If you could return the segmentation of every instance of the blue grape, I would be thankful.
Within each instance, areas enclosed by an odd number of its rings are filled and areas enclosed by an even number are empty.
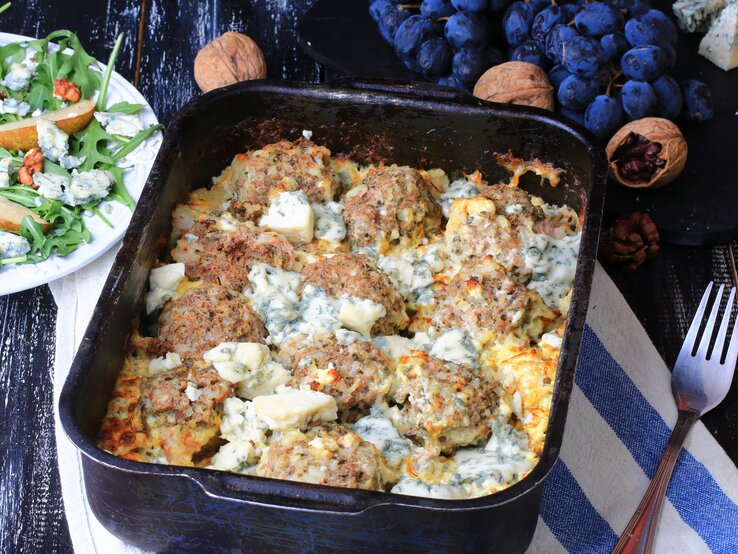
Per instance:
[[[521,44],[526,40],[530,38],[530,31],[535,15],[534,6],[530,3],[521,1],[517,1],[509,6],[503,18],[503,28],[506,39],[509,45],[514,48]]]
[[[572,120],[581,125],[584,125],[584,112],[580,110],[576,110],[564,107],[559,109],[559,113],[564,116]]]
[[[456,51],[466,47],[482,47],[486,46],[487,40],[487,27],[484,22],[477,14],[466,11],[454,13],[446,22],[445,29],[445,36],[449,43]]]
[[[674,46],[676,45],[678,38],[678,31],[672,20],[661,11],[655,9],[651,9],[640,17],[653,21],[658,28],[664,41]]]
[[[629,43],[634,47],[646,45],[650,44],[655,45],[662,45],[665,41],[659,27],[653,18],[648,18],[644,16],[640,16],[629,20],[625,25],[625,35]]]
[[[513,61],[522,61],[534,64],[542,68],[547,68],[550,63],[543,50],[540,43],[531,39],[518,46],[512,53],[510,59]]]
[[[684,104],[683,116],[689,121],[706,121],[712,118],[714,114],[712,97],[709,89],[705,83],[697,80],[689,80],[682,83],[681,87]]]
[[[558,24],[566,23],[564,14],[559,6],[549,6],[537,14],[534,19],[531,28],[531,37],[535,40],[543,42],[546,36],[551,29]]]
[[[579,13],[577,13],[574,19],[575,25],[581,35],[593,37],[600,37],[606,34],[620,30],[623,24],[623,17],[621,12],[613,6],[605,3],[597,2],[585,5]]]
[[[652,86],[648,83],[634,80],[631,80],[626,82],[621,90],[621,99],[623,108],[629,119],[634,120],[650,116],[655,113],[658,101],[656,94]]]
[[[635,47],[623,53],[620,64],[624,74],[629,79],[644,81],[650,81],[656,78],[664,71],[666,64],[665,57],[660,47],[653,45],[647,45],[643,46]]]
[[[468,11],[477,13],[485,11],[487,8],[487,0],[451,0],[452,4],[458,11],[462,11],[466,10]]]
[[[453,53],[447,42],[443,38],[437,37],[433,37],[422,43],[419,48],[416,59],[416,64],[420,73],[427,78],[438,77],[448,73],[450,69]]]
[[[422,16],[433,19],[437,19],[443,17],[448,17],[457,11],[451,3],[451,0],[423,0],[420,6],[420,12]]]
[[[546,54],[552,61],[560,61],[561,57],[561,46],[563,42],[572,38],[579,36],[576,30],[566,25],[560,24],[552,28],[546,36],[545,47]]]
[[[663,75],[650,83],[657,97],[657,102],[656,115],[669,119],[676,119],[682,111],[683,103],[681,90],[677,82],[671,77],[667,75]]]
[[[486,55],[482,49],[471,47],[461,49],[453,56],[452,67],[452,75],[460,82],[467,86],[473,86],[482,74],[489,66]]]
[[[392,5],[392,3],[388,0],[374,0],[370,5],[369,12],[374,21],[378,23],[380,18],[381,11],[387,6]]]
[[[386,6],[381,10],[378,28],[382,36],[388,43],[393,44],[394,36],[401,23],[410,17],[410,12],[407,10],[397,5],[391,4]]]
[[[548,7],[552,5],[552,0],[526,0],[534,7],[535,13],[537,13]]]
[[[628,50],[630,46],[625,36],[620,32],[616,32],[614,33],[606,34],[600,38],[600,42],[604,55],[605,61],[611,61],[619,57],[624,51]]]
[[[394,46],[396,54],[408,65],[414,66],[417,52],[421,44],[430,38],[436,35],[435,28],[432,21],[419,15],[412,15],[402,22],[397,29],[394,36]]]
[[[439,85],[453,88],[464,89],[468,89],[465,85],[457,80],[453,75],[446,75],[448,76],[441,77],[436,81]]]
[[[629,17],[634,17],[645,14],[650,10],[651,6],[649,0],[619,0],[618,7],[622,9],[627,9]]]
[[[578,36],[563,42],[561,51],[560,62],[572,73],[580,77],[587,78],[592,78],[600,72],[604,56],[602,48],[597,40],[590,37],[584,37]]]
[[[554,89],[558,91],[560,85],[566,77],[570,76],[572,74],[561,65],[556,65],[551,68],[548,74],[550,82]]]
[[[585,127],[599,138],[604,139],[610,138],[621,125],[624,118],[623,109],[618,101],[606,95],[598,95],[587,108],[584,115],[584,123]]]
[[[576,75],[570,75],[561,82],[558,90],[557,97],[560,103],[565,107],[575,110],[583,111],[590,102],[594,99],[597,94],[597,83],[591,79],[585,79],[581,78]]]
[[[565,22],[568,23],[573,20],[577,13],[578,13],[582,10],[583,6],[580,6],[574,3],[570,4],[566,4],[560,5],[562,11],[564,15]]]
[[[675,49],[670,43],[665,43],[660,46],[662,50],[664,57],[665,64],[665,68],[667,71],[672,69],[675,67],[677,59],[677,54]]]

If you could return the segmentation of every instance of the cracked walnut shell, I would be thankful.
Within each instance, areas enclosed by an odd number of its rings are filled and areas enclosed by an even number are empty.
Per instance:
[[[554,110],[554,101],[553,88],[549,81],[547,74],[539,67],[531,63],[518,61],[511,61],[489,68],[478,80],[473,91],[474,96],[490,102],[508,103],[538,107],[549,110]]]
[[[664,118],[649,117],[630,122],[621,128],[610,140],[606,148],[610,176],[621,184],[631,188],[655,188],[663,186],[677,178],[685,167],[688,150],[687,143],[678,127],[672,122]]]
[[[195,79],[200,89],[205,92],[242,81],[262,79],[266,78],[266,65],[262,51],[256,43],[249,37],[243,34],[234,32],[227,32],[208,44],[199,51],[194,61],[194,73]]]

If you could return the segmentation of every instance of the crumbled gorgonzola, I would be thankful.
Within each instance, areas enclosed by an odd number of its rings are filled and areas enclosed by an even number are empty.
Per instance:
[[[182,263],[172,263],[151,270],[149,277],[150,289],[146,296],[146,307],[147,313],[151,313],[156,310],[162,308],[166,301],[174,297],[178,286],[185,274],[185,265]]]
[[[113,183],[113,177],[111,172],[102,170],[93,169],[88,171],[80,172],[73,170],[71,182],[67,197],[64,201],[67,205],[75,206],[102,199],[108,195]]]
[[[214,456],[211,462],[211,468],[229,471],[242,471],[257,462],[266,446],[268,427],[256,414],[252,402],[245,402],[237,398],[229,398],[224,401],[223,418],[221,424],[221,437],[227,441]]]
[[[459,179],[452,182],[444,193],[442,193],[438,201],[446,218],[449,218],[449,211],[454,200],[460,199],[473,198],[479,196],[480,190],[476,184],[465,179]]]
[[[314,215],[306,194],[302,189],[297,191],[289,191],[280,193],[271,203],[266,216],[261,217],[259,224],[285,236],[290,243],[297,244],[307,244],[312,241],[314,229]]]
[[[26,255],[30,250],[30,245],[25,238],[10,232],[0,231],[0,259],[5,259],[21,257]]]
[[[27,102],[19,101],[15,99],[11,98],[6,98],[0,102],[0,114],[12,114],[17,115],[22,117],[28,114],[30,110],[31,106]]]
[[[559,239],[555,239],[545,234],[537,234],[521,231],[521,235],[525,247],[524,256],[525,266],[532,271],[530,282],[526,285],[529,289],[537,291],[548,305],[556,307],[572,288],[576,269],[581,233]]]
[[[444,269],[444,262],[437,245],[430,245],[425,247],[424,251],[416,250],[405,250],[398,256],[377,256],[377,265],[379,269],[388,275],[402,296],[409,302],[413,303],[426,304],[432,301],[434,294],[433,288],[434,282],[434,275]]]
[[[153,374],[171,370],[181,366],[182,362],[180,355],[178,353],[170,352],[165,355],[165,356],[153,359],[149,361],[149,373]]]
[[[356,298],[345,295],[339,299],[340,306],[338,314],[338,319],[344,327],[357,332],[367,337],[371,334],[370,332],[376,321],[386,315],[386,311],[385,307],[378,303],[368,299],[364,299]]]
[[[410,452],[412,447],[412,442],[397,431],[384,413],[380,405],[373,405],[370,414],[356,421],[352,426],[352,431],[365,440],[374,444],[392,467],[398,467]]]
[[[45,158],[55,162],[62,156],[68,154],[68,134],[61,130],[50,120],[43,118],[39,118],[36,122],[36,127],[38,138],[38,144]]]
[[[315,217],[314,236],[319,239],[331,242],[341,242],[345,237],[347,231],[345,221],[342,215],[344,207],[342,203],[336,202],[328,202],[324,204],[320,203],[312,203],[311,206]]]
[[[33,174],[33,179],[34,183],[37,187],[37,193],[42,196],[48,198],[61,201],[66,203],[67,190],[70,185],[70,178],[64,175],[38,172]]]
[[[419,332],[411,339],[397,335],[385,336],[377,336],[372,339],[372,343],[385,353],[385,355],[389,358],[393,365],[397,365],[401,357],[409,355],[412,350],[418,350],[427,351],[430,347],[430,340],[427,334]]]
[[[10,185],[10,175],[13,169],[13,161],[11,157],[0,158],[0,188],[8,188]]]
[[[248,343],[224,342],[203,354],[204,361],[211,362],[222,378],[237,385],[237,392],[238,396],[249,399],[262,395],[271,394],[280,385],[286,384],[290,380],[291,374],[280,364],[271,358],[270,348],[262,344]]]
[[[143,130],[143,125],[140,118],[136,115],[111,112],[95,112],[94,117],[105,129],[108,134],[131,138]]]
[[[457,329],[451,329],[442,333],[434,340],[433,345],[429,353],[433,357],[458,364],[466,364],[475,369],[479,368],[478,352],[474,344],[464,331]]]
[[[26,88],[29,84],[31,79],[34,75],[34,72],[22,63],[12,63],[10,66],[8,71],[1,83],[9,89],[16,92]]]
[[[310,422],[329,422],[337,419],[337,407],[335,399],[331,396],[318,391],[286,389],[275,394],[258,396],[253,399],[254,412],[272,430],[305,429]]]

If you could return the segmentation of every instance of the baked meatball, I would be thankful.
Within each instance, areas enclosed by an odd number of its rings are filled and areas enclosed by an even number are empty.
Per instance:
[[[267,336],[267,331],[259,317],[253,312],[247,300],[241,296],[231,294],[226,288],[216,285],[203,285],[188,290],[181,296],[166,302],[159,320],[160,338],[173,345],[178,352],[200,357],[203,352],[216,346],[222,342],[253,342],[264,343]]]
[[[502,267],[489,259],[481,263],[463,268],[436,296],[436,306],[432,318],[432,325],[439,330],[457,328],[465,329],[474,340],[483,345],[496,337],[505,336],[519,330],[525,335],[535,338],[539,337],[547,324],[555,320],[558,314],[547,306],[536,292],[529,290],[510,276]]]
[[[248,275],[252,266],[260,262],[288,270],[292,268],[295,256],[293,247],[283,236],[270,231],[241,224],[234,224],[226,220],[209,220],[198,221],[187,234],[177,242],[177,247],[172,252],[172,256],[175,261],[185,263],[185,272],[188,278],[195,280],[201,279],[210,282],[217,283],[237,291],[249,284]]]
[[[344,216],[346,220],[348,242],[354,247],[373,247],[382,255],[398,244],[410,246],[419,244],[426,237],[441,232],[442,216],[441,208],[433,201],[429,190],[418,171],[409,167],[392,165],[380,167],[367,175],[359,186],[354,187],[346,194]]]
[[[270,202],[270,193],[303,190],[311,202],[325,202],[333,200],[334,196],[336,178],[330,166],[330,150],[303,138],[294,142],[282,141],[267,145],[261,149],[236,155],[231,164],[215,181],[215,187],[226,187],[227,183],[235,189],[237,202],[267,206]]]
[[[405,328],[409,322],[403,298],[394,286],[388,276],[378,270],[374,262],[367,255],[353,254],[337,254],[328,258],[306,265],[301,272],[304,282],[326,290],[327,295],[338,298],[344,295],[370,300],[382,305],[387,313],[375,322],[371,330],[371,335],[392,335]]]
[[[233,385],[222,379],[213,367],[198,370],[182,368],[166,371],[144,379],[140,383],[139,405],[141,410],[141,417],[148,434],[155,442],[160,442],[169,463],[180,465],[193,465],[213,454],[219,436],[224,400],[233,395]]]
[[[343,420],[353,421],[361,411],[366,411],[377,401],[383,399],[389,384],[387,362],[384,353],[370,342],[361,340],[348,344],[339,343],[334,334],[322,334],[309,338],[301,334],[292,337],[282,345],[279,355],[283,365],[293,373],[292,386],[299,389],[303,386],[334,396]]]
[[[436,453],[449,453],[459,447],[478,443],[486,439],[490,431],[490,422],[497,408],[496,383],[475,373],[471,366],[464,364],[457,364],[431,357],[424,352],[415,350],[401,359],[395,372],[391,394],[393,400],[402,406],[392,419],[400,432],[420,442],[430,451]]]
[[[309,429],[304,435],[285,433],[269,446],[259,461],[256,472],[258,476],[332,486],[354,488],[369,490],[382,490],[387,472],[380,453],[373,444],[363,440],[357,435],[340,425],[327,424]]]

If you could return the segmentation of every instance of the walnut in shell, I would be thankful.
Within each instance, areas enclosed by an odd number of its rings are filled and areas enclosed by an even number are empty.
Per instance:
[[[685,166],[688,150],[687,143],[679,129],[674,123],[666,119],[650,117],[633,121],[622,127],[610,140],[606,148],[606,153],[609,164],[609,172],[612,178],[624,185],[633,188],[655,188],[665,185],[678,177]]]
[[[554,110],[554,103],[553,88],[549,81],[546,73],[539,67],[531,63],[518,61],[511,61],[490,68],[480,77],[475,86],[473,92],[474,96],[491,102],[508,103],[538,107],[550,110]]]
[[[195,79],[200,89],[204,92],[239,82],[249,80],[264,79],[266,75],[266,66],[263,54],[258,45],[249,37],[243,34],[234,32],[227,32],[208,44],[199,51],[194,61],[194,71]]]

